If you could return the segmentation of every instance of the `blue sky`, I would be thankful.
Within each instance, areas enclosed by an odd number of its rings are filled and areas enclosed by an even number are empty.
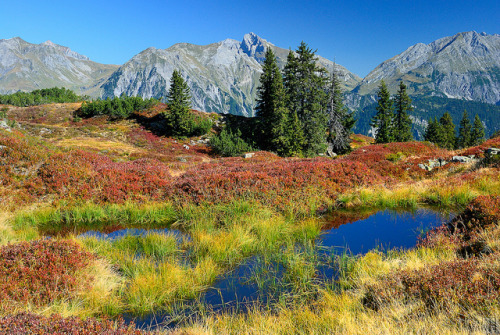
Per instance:
[[[429,43],[439,38],[460,32],[473,30],[490,34],[500,33],[500,0],[479,1],[426,1],[367,1],[326,1],[312,0],[265,1],[261,0],[240,2],[219,0],[205,1],[192,0],[182,1],[153,0],[133,1],[125,0],[51,1],[28,0],[24,1],[0,1],[0,40],[18,36],[31,43],[40,43],[47,40],[66,46],[101,63],[122,64],[147,47],[166,48],[180,42],[207,44],[230,38],[241,40],[245,33],[253,32],[278,46],[293,49],[303,40],[321,55],[337,62],[362,77],[383,61],[403,51],[408,47],[419,42]]]

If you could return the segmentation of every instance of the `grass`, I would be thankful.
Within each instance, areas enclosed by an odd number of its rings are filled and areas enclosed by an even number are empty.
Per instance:
[[[98,205],[91,203],[83,203],[85,204],[68,207],[45,208],[38,210],[18,213],[14,219],[14,229],[18,230],[34,228],[38,230],[41,234],[47,234],[51,235],[83,232],[89,230],[104,230],[118,227],[127,228],[135,228],[142,227],[153,228],[168,227],[177,220],[176,214],[173,206],[168,203],[158,204],[147,204],[139,205],[131,203],[127,203],[123,205],[114,204],[102,205]]]
[[[58,243],[70,242],[94,255],[84,269],[73,272],[71,294],[36,305],[32,303],[7,304],[3,316],[25,311],[45,316],[44,323],[55,313],[79,325],[71,316],[107,318],[124,314],[140,316],[168,314],[170,318],[180,321],[179,328],[164,331],[171,334],[268,333],[286,334],[375,333],[481,333],[498,331],[500,316],[498,301],[453,300],[454,286],[474,284],[479,291],[491,284],[487,269],[496,269],[500,247],[500,230],[494,221],[498,205],[488,196],[500,194],[500,174],[496,165],[462,165],[453,163],[426,173],[416,165],[438,156],[446,159],[457,154],[422,143],[395,143],[384,145],[369,145],[371,139],[360,136],[354,138],[357,148],[349,155],[334,159],[281,159],[265,153],[257,153],[254,158],[207,159],[209,152],[202,146],[190,146],[189,164],[178,160],[187,156],[181,142],[157,136],[131,121],[109,124],[97,118],[79,122],[73,126],[59,117],[57,111],[46,111],[34,121],[41,127],[52,124],[54,146],[44,139],[36,139],[17,130],[10,135],[0,131],[0,142],[9,148],[9,155],[0,157],[2,210],[17,208],[0,214],[0,246],[14,246],[49,235]],[[475,198],[476,210],[469,213],[483,212],[484,227],[467,231],[467,238],[440,232],[431,233],[431,241],[411,250],[371,251],[364,255],[333,254],[323,257],[315,243],[323,224],[318,214],[336,211],[342,221],[340,207],[354,212],[359,218],[378,209],[415,209],[429,204],[461,212]],[[261,298],[241,308],[216,312],[203,299],[203,294],[218,281],[246,268],[244,282],[262,291]],[[108,232],[126,228],[169,228],[140,236],[128,235],[115,240],[78,235],[89,230]],[[99,154],[60,148],[75,146],[75,138],[95,138],[85,143],[91,151],[103,151]],[[29,110],[15,109],[16,118],[23,122],[39,114],[40,108]],[[489,256],[459,252],[475,243],[491,251]],[[319,266],[331,266],[335,278],[320,277]],[[424,298],[419,286],[429,278],[431,299]],[[466,269],[470,275],[457,279],[451,269]],[[376,311],[368,302],[370,293],[378,303]],[[500,140],[495,138],[482,146],[497,146]],[[480,157],[484,147],[468,149]],[[452,285],[436,285],[444,279],[451,279]],[[439,300],[447,304],[432,304]]]
[[[402,208],[415,209],[421,206],[430,205],[446,208],[453,208],[457,209],[464,208],[472,200],[479,195],[492,194],[500,194],[500,177],[498,172],[486,170],[478,173],[473,180],[463,180],[459,178],[452,179],[445,182],[442,180],[426,180],[413,183],[408,183],[389,188],[383,187],[377,187],[363,188],[351,193],[342,194],[338,199],[339,203],[348,208],[389,208],[393,209]]]
[[[310,241],[317,237],[320,231],[319,219],[292,220],[281,214],[256,203],[236,201],[228,204],[209,206],[186,205],[176,208],[168,204],[149,204],[135,207],[131,204],[102,206],[85,204],[81,207],[46,208],[30,213],[19,213],[14,220],[14,233],[30,229],[41,234],[49,230],[56,235],[79,232],[90,229],[105,230],[116,227],[116,221],[120,228],[132,227],[154,227],[167,225],[182,230],[182,234],[151,231],[143,236],[128,235],[112,240],[93,237],[70,237],[97,256],[99,261],[89,273],[95,273],[95,278],[109,278],[105,281],[97,280],[93,290],[85,291],[69,302],[52,306],[49,309],[67,315],[117,315],[123,313],[142,315],[160,311],[172,313],[184,307],[182,302],[198,298],[221,275],[239,265],[249,256],[259,254],[281,253],[283,246],[289,248],[300,241]],[[289,259],[290,277],[295,277],[300,273],[302,264],[299,259]]]

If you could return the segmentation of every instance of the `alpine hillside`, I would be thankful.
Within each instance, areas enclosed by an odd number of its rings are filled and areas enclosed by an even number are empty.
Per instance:
[[[55,44],[49,41],[39,44],[31,44],[18,37],[0,40],[0,94],[11,93],[21,90],[25,91],[62,86],[73,90],[80,94],[86,94],[99,97],[101,85],[119,66],[100,64],[92,61],[87,57],[77,53],[66,47]]]
[[[358,99],[351,97],[351,105],[362,96],[370,96],[375,94],[382,79],[386,82],[391,92],[395,92],[401,80],[407,84],[409,94],[416,95],[439,96],[443,97],[479,101],[494,104],[500,103],[500,35],[496,34],[490,35],[473,31],[455,34],[454,36],[439,39],[429,44],[419,43],[410,47],[400,54],[382,63],[369,73],[353,91]]]
[[[245,35],[242,41],[227,39],[218,43],[202,46],[185,43],[176,44],[168,49],[149,48],[135,56],[116,71],[103,85],[104,98],[123,95],[160,98],[165,97],[168,90],[169,81],[174,70],[178,68],[190,87],[193,99],[193,108],[208,112],[227,113],[246,116],[254,116],[255,98],[261,72],[261,66],[266,48],[271,47],[277,56],[279,65],[284,66],[289,51],[275,46],[253,33]],[[352,90],[362,79],[343,67],[319,56],[318,63],[330,71],[335,67],[339,73],[346,90]]]

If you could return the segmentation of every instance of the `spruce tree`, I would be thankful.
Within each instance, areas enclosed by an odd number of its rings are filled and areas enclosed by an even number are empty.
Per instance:
[[[407,142],[413,140],[413,136],[411,130],[412,122],[407,112],[413,110],[412,101],[406,92],[406,86],[401,80],[399,87],[399,89],[395,98],[395,113],[393,121],[393,140],[397,142]]]
[[[297,113],[291,112],[288,116],[287,121],[285,125],[285,133],[286,135],[277,153],[283,156],[289,157],[294,156],[302,156],[305,143],[305,138],[302,124],[298,117]]]
[[[372,121],[371,126],[376,128],[376,134],[375,139],[376,143],[388,143],[393,141],[392,121],[393,117],[393,110],[392,101],[390,98],[390,93],[383,79],[380,84],[379,89],[377,93],[378,101],[377,110],[377,114],[373,117]]]
[[[463,148],[467,147],[471,145],[471,133],[472,127],[466,110],[464,110],[462,119],[461,119],[459,127],[459,131],[456,143],[456,147],[459,148]]]
[[[339,154],[343,154],[348,152],[351,150],[350,143],[351,142],[350,135],[352,132],[352,128],[356,122],[352,115],[343,104],[343,94],[336,69],[334,67],[331,78],[331,85],[329,95],[329,101],[327,109],[329,119],[328,122],[328,134],[327,141],[333,152]]]
[[[453,149],[455,145],[455,125],[454,125],[450,114],[446,111],[439,121],[440,126],[438,136],[438,145],[443,148],[449,149]]]
[[[440,134],[441,132],[440,127],[441,127],[436,117],[433,119],[429,119],[427,128],[424,135],[424,139],[427,141],[438,144],[440,140]]]
[[[165,116],[169,130],[173,136],[184,136],[188,135],[190,131],[191,119],[190,111],[191,107],[191,97],[189,88],[187,84],[181,76],[179,71],[174,70],[170,82],[171,83],[167,98],[167,103],[170,111]]]
[[[471,146],[475,146],[480,144],[483,142],[485,134],[484,127],[478,115],[476,113],[473,126],[471,132],[471,140],[470,144]]]
[[[328,79],[327,79],[325,70],[317,66],[316,62],[315,51],[309,48],[306,43],[302,42],[296,51],[297,57],[291,51],[288,56],[284,72],[284,81],[287,97],[287,106],[291,113],[296,113],[299,120],[302,125],[302,130],[304,137],[303,153],[309,156],[325,152],[326,146],[326,139],[327,119],[326,108],[328,97],[326,92]]]
[[[277,64],[276,58],[271,48],[267,48],[265,59],[263,65],[263,72],[260,78],[260,85],[257,91],[256,115],[258,119],[258,143],[260,147],[267,150],[280,151],[280,147],[286,142],[286,125],[287,111],[285,108],[285,93],[283,83],[282,75]]]

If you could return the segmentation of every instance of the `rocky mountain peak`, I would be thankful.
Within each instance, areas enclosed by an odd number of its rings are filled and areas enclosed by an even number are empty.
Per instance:
[[[56,44],[49,40],[46,41],[40,44],[42,45],[56,47]]]
[[[381,79],[385,80],[391,91],[395,92],[400,81],[404,81],[408,85],[410,94],[422,94],[443,96],[451,98],[460,98],[481,101],[495,104],[500,102],[500,88],[497,74],[500,70],[500,35],[495,34],[491,35],[469,31],[441,38],[429,44],[418,43],[403,52],[384,62],[367,75],[354,92],[364,95],[375,94]]]
[[[242,41],[240,46],[244,53],[251,57],[256,59],[260,63],[264,61],[266,48],[271,44],[264,39],[260,38],[259,36],[252,32],[251,33],[244,35],[243,41]]]

